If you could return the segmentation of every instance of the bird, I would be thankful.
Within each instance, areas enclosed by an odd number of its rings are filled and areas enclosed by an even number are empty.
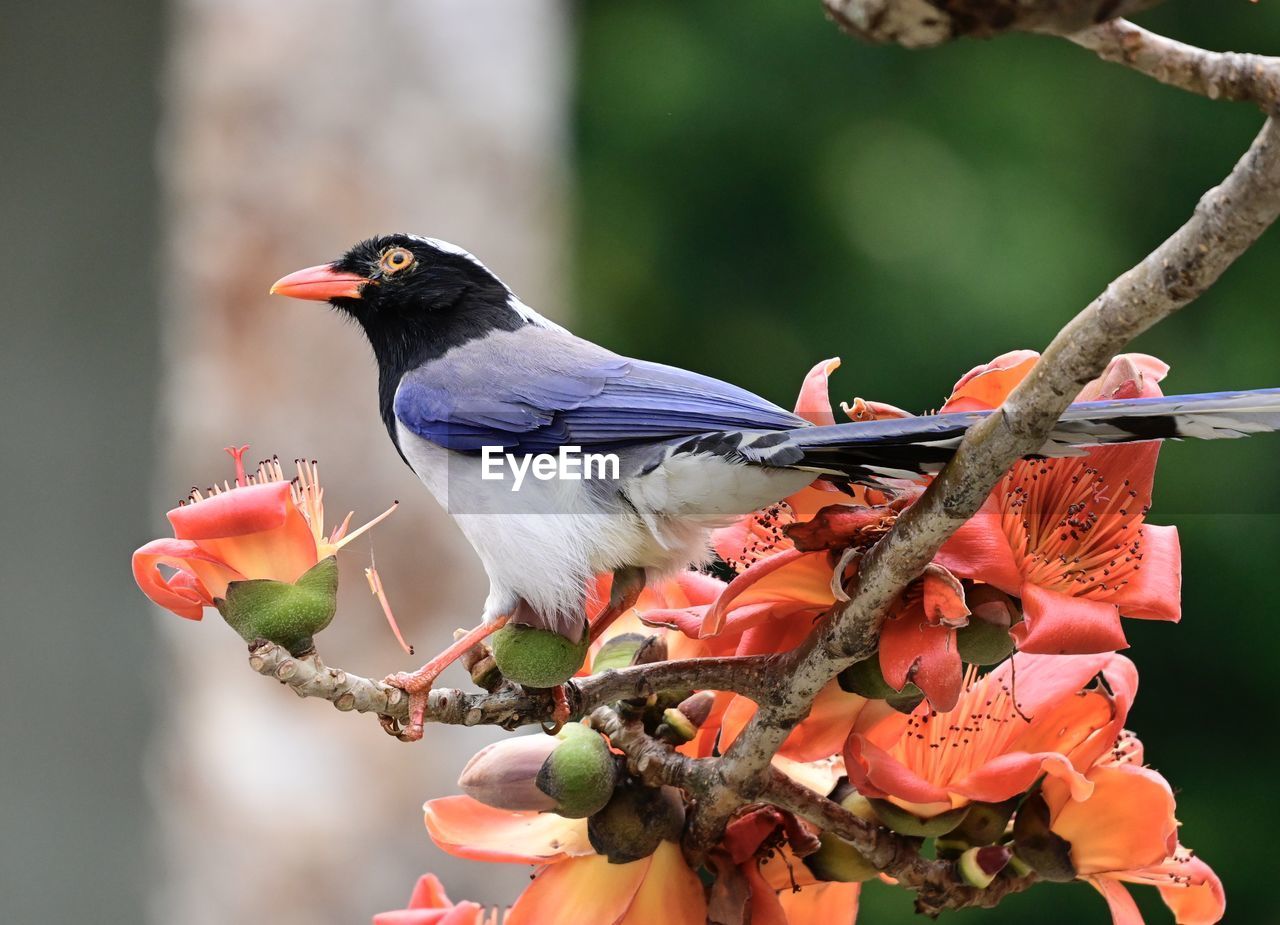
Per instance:
[[[574,334],[530,308],[491,270],[467,250],[439,239],[397,232],[360,241],[335,260],[285,275],[270,288],[272,294],[328,303],[363,329],[378,368],[378,411],[396,451],[456,522],[483,564],[490,584],[480,624],[417,671],[387,678],[410,695],[408,738],[420,738],[426,694],[443,667],[510,620],[580,639],[586,628],[587,586],[593,576],[613,573],[611,598],[590,625],[597,630],[633,606],[645,583],[707,561],[711,530],[782,499],[820,479],[842,484],[918,478],[941,471],[969,427],[991,412],[963,412],[818,426],[745,389],[693,371],[621,355]],[[1280,428],[1280,388],[1080,403],[1066,410],[1037,456],[1079,455],[1083,446],[1179,438],[1230,438]],[[575,452],[592,477],[573,478]]]

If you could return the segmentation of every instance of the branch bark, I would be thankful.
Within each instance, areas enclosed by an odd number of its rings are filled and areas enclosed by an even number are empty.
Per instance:
[[[1251,54],[1209,51],[1158,35],[1124,20],[1120,19],[1067,35],[1069,40],[1096,53],[1103,60],[1124,65],[1165,84],[1214,99],[1255,102],[1269,115],[1276,115],[1280,106],[1280,58]]]
[[[584,718],[600,705],[620,700],[644,697],[667,690],[707,689],[731,691],[755,698],[777,683],[770,655],[739,658],[704,658],[662,662],[605,671],[588,677],[573,679],[564,685],[573,720]],[[324,664],[318,653],[294,658],[284,647],[261,640],[249,647],[249,666],[264,676],[275,678],[301,697],[325,699],[344,712],[370,713],[405,721],[408,717],[408,697],[401,689]],[[441,687],[430,692],[425,721],[450,725],[497,725],[508,729],[551,721],[554,707],[550,691],[531,690],[507,683],[492,693],[481,693]]]
[[[1073,32],[1115,17],[1130,15],[1155,6],[1163,0],[823,0],[827,12],[844,31],[866,41],[914,48],[931,47],[962,37],[989,38],[1009,31],[1064,33]]]

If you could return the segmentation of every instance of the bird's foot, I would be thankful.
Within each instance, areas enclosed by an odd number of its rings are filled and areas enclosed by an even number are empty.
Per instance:
[[[422,739],[429,694],[436,680],[443,671],[466,652],[503,626],[508,621],[504,618],[491,623],[485,623],[469,631],[457,639],[448,647],[414,672],[399,672],[386,677],[382,683],[404,690],[409,698],[409,712],[407,724],[395,717],[383,716],[379,717],[380,722],[387,733],[402,741],[413,742]]]
[[[557,735],[571,716],[571,711],[566,694],[565,685],[558,685],[552,689],[553,707],[550,724],[545,722],[541,724],[544,732],[549,735]]]
[[[588,633],[592,642],[596,641],[612,623],[635,606],[645,586],[646,579],[644,569],[635,567],[627,567],[614,570],[609,603],[590,621]]]

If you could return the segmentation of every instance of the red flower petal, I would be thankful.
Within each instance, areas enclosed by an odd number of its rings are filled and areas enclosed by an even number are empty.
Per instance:
[[[1089,654],[1115,651],[1129,646],[1121,625],[1119,608],[1113,603],[1068,595],[1027,583],[1021,590],[1025,621],[1014,626],[1011,631],[1021,651],[1038,654]]]
[[[840,358],[832,358],[820,362],[811,369],[804,379],[795,407],[795,414],[817,425],[832,425],[836,423],[829,399],[828,378],[840,365]]]
[[[1144,524],[1141,529],[1141,568],[1131,574],[1128,583],[1113,597],[1123,616],[1178,622],[1181,616],[1181,562],[1180,541],[1176,527]]]
[[[424,806],[424,820],[431,839],[447,853],[470,859],[495,862],[548,864],[594,853],[587,838],[585,820],[570,820],[551,813],[515,812],[496,809],[465,796],[453,796],[428,801]]]
[[[894,689],[900,690],[912,680],[925,693],[934,709],[941,711],[950,710],[956,703],[963,684],[963,666],[958,652],[954,627],[928,624],[918,605],[906,608],[884,623],[881,632],[879,656],[881,669],[885,679]]]
[[[244,577],[204,551],[195,542],[173,539],[157,539],[136,550],[132,558],[132,570],[139,588],[155,603],[184,618],[198,621],[202,618],[204,606],[212,606],[212,597],[197,573],[202,574],[223,592],[229,581],[238,580]],[[177,569],[178,573],[166,580],[158,570],[161,565]]]

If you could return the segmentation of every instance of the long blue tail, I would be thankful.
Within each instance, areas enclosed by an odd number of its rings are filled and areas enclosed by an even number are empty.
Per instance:
[[[1280,430],[1280,388],[1078,403],[1068,407],[1037,456],[1076,456],[1080,447],[1138,441],[1174,439],[1224,439]],[[754,461],[764,464],[810,468],[858,479],[880,477],[906,477],[938,471],[953,454],[966,430],[992,412],[966,412],[830,426],[802,428],[786,432],[786,440],[759,440],[748,450]]]

